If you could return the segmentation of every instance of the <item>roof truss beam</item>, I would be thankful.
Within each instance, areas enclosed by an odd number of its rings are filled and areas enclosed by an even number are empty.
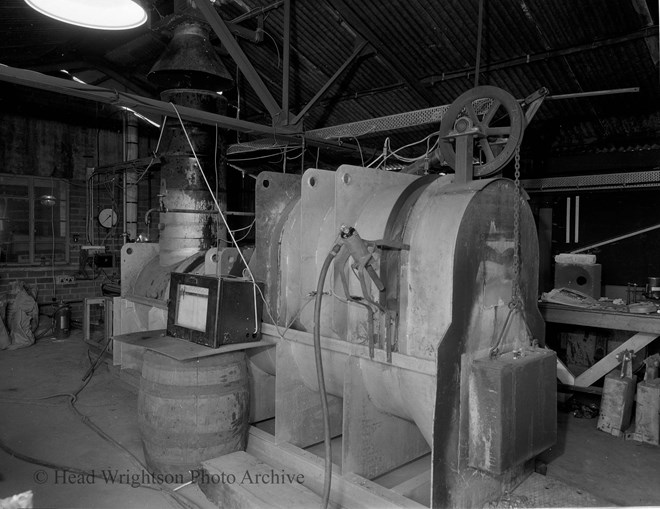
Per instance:
[[[429,106],[433,104],[434,100],[431,95],[419,82],[410,79],[407,67],[405,61],[396,55],[388,54],[384,43],[377,33],[364,23],[355,15],[350,6],[345,0],[326,0],[335,12],[348,26],[351,32],[357,33],[373,47],[382,58],[384,62],[401,81],[405,82],[410,91]]]
[[[353,52],[333,75],[304,107],[293,120],[292,124],[297,124],[337,80],[351,64],[353,64],[363,51],[368,44],[366,41],[360,41],[355,48]]]
[[[523,65],[552,58],[565,56],[623,43],[639,39],[645,39],[651,37],[655,37],[657,45],[658,30],[659,25],[652,25],[624,35],[595,41],[570,47],[555,50],[545,51],[539,53],[521,56],[510,59],[502,60],[483,67],[480,72],[487,72],[509,68]],[[428,87],[450,80],[467,77],[474,72],[474,67],[466,67],[461,69],[446,72],[439,75],[431,75],[419,81],[423,84]]]
[[[233,36],[230,29],[214,8],[210,0],[197,0],[196,5],[231,56],[251,86],[270,114],[275,124],[281,123],[282,109],[277,102],[254,67],[240,47],[238,43]]]

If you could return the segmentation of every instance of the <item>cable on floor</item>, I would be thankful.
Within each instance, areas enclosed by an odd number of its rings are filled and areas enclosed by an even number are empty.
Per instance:
[[[112,340],[108,337],[108,342],[96,361],[90,368],[83,378],[83,383],[72,393],[66,392],[53,394],[37,398],[17,399],[1,398],[5,401],[22,404],[26,404],[61,397],[67,397],[69,407],[79,420],[103,439],[128,455],[132,461],[144,471],[149,471],[148,467],[128,449],[109,435],[78,410],[75,405],[78,396],[91,380],[100,362],[99,362]],[[28,456],[15,451],[0,439],[0,448],[10,455],[20,460],[48,468],[72,472],[78,474],[89,475],[106,480],[102,475],[76,468],[52,463]],[[154,487],[145,484],[137,483],[137,487],[158,491],[170,498],[184,509],[193,509],[200,506],[182,494],[158,484]]]

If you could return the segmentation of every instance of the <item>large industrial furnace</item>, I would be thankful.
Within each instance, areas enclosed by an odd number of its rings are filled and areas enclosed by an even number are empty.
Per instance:
[[[374,480],[419,458],[429,457],[429,475],[416,487],[417,499],[437,507],[479,507],[516,487],[531,471],[534,457],[554,443],[556,436],[556,356],[544,347],[544,325],[537,308],[538,248],[534,219],[518,182],[518,148],[525,122],[519,103],[500,89],[484,86],[460,97],[443,120],[441,151],[455,168],[455,175],[418,175],[345,165],[332,172],[311,168],[301,175],[261,172],[256,185],[256,247],[249,264],[264,301],[262,338],[273,346],[247,348],[252,422],[274,417],[273,447],[304,449],[334,436],[333,447],[341,447],[340,470],[333,474],[343,479]],[[122,323],[132,320],[149,329],[165,328],[164,283],[154,296],[143,295],[146,287],[126,284],[118,307]],[[124,247],[121,276],[144,282],[154,270],[154,262],[139,265],[157,255],[157,245]],[[216,266],[227,252],[237,261],[234,248],[213,249],[176,263],[176,271],[218,274],[231,270],[233,265]],[[516,156],[516,180],[489,178]],[[498,108],[505,110],[509,126],[488,126]],[[330,493],[330,500],[350,507],[350,502],[335,484]],[[490,153],[483,164],[474,163],[475,148]],[[232,490],[221,495],[228,501]]]

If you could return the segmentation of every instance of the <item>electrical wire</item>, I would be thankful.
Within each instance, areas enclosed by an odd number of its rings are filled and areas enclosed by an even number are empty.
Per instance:
[[[211,194],[219,215],[223,222],[239,255],[241,258],[253,285],[254,305],[254,312],[255,326],[254,333],[256,334],[259,329],[259,320],[257,302],[257,292],[258,286],[251,270],[227,222],[225,215],[222,210],[203,170],[203,167],[199,159],[177,108],[175,104],[171,102],[170,103],[178,118],[185,136],[191,149],[194,158],[197,163],[199,170],[207,188]]]
[[[256,219],[252,221],[250,225],[240,228],[234,229],[233,231],[234,233],[237,232],[247,229],[251,229],[254,225],[256,221]]]
[[[51,257],[51,271],[53,286],[53,292],[52,296],[53,302],[57,301],[56,291],[55,266],[55,235],[54,210],[55,204],[50,206],[51,212],[51,238],[52,242]],[[54,181],[51,175],[51,195],[54,195]]]
[[[289,161],[292,161],[300,158],[304,155],[305,151],[305,148],[303,147],[299,147],[303,149],[302,150],[300,154],[296,156],[292,157],[289,157],[285,158]],[[290,150],[296,150],[294,149],[296,148],[292,149]]]
[[[163,122],[160,131],[159,136],[156,147],[152,153],[153,155],[147,167],[137,179],[134,185],[137,185],[141,180],[147,173],[153,164],[155,159],[157,156],[162,138],[166,125],[168,117],[164,116]]]
[[[275,47],[277,52],[278,60],[277,68],[279,69],[281,66],[281,58],[279,48],[275,39],[265,30],[263,30],[263,33],[269,37],[272,41]]]
[[[78,410],[75,405],[79,395],[91,381],[96,368],[113,338],[108,338],[106,345],[95,362],[90,368],[83,378],[83,383],[73,392],[57,393],[37,398],[25,399],[1,398],[6,402],[21,404],[28,404],[61,397],[68,398],[69,409],[87,426],[103,439],[118,448],[129,456],[132,461],[145,471],[149,471],[147,466],[133,453],[109,435]],[[15,451],[0,439],[0,448],[8,454],[20,460],[55,470],[67,471],[81,475],[88,475],[105,480],[102,474],[91,471],[87,471],[73,467],[52,463],[28,456]],[[169,497],[180,506],[185,509],[194,509],[198,504],[179,493],[171,489],[158,484],[154,487],[145,484],[137,483],[137,487],[158,491]]]
[[[278,150],[278,154],[272,154],[261,156],[256,156],[248,158],[236,158],[232,157],[231,160],[233,162],[238,162],[259,160],[266,159],[270,158],[290,152],[301,147],[283,148],[278,146],[276,147],[268,147],[258,149],[260,150]]]
[[[219,188],[219,179],[217,159],[218,159],[218,125],[216,122],[215,127],[214,154],[213,160],[215,183],[215,196],[219,195],[218,194]],[[219,234],[219,225],[217,219],[218,218],[214,218],[216,233],[216,244],[219,248],[218,242],[220,241]],[[216,272],[218,272],[221,264],[217,263],[216,266]],[[228,241],[222,239],[223,242],[227,243]]]
[[[239,242],[243,240],[249,236],[251,230],[255,223],[256,219],[252,221],[252,222],[249,226],[233,230],[233,233],[247,229],[247,231],[241,238],[237,239],[236,238],[236,242]],[[219,239],[228,243],[231,242],[225,239]]]
[[[238,171],[240,171],[243,175],[243,176],[247,175],[255,180],[258,178],[256,176],[237,166],[230,163],[227,163],[228,166]]]
[[[357,144],[359,150],[361,161],[362,167],[366,166],[365,165],[363,153],[358,138],[354,136],[353,138],[354,138]]]
[[[422,139],[411,143],[397,149],[397,150],[387,153],[390,148],[390,141],[389,137],[385,139],[383,150],[383,153],[371,162],[367,167],[371,167],[380,160],[383,159],[382,163],[378,165],[379,167],[386,162],[387,157],[393,156],[397,159],[406,162],[414,162],[427,157],[428,153],[435,149],[439,142],[439,134],[434,132]],[[434,136],[438,136],[438,140],[429,149],[427,144],[427,152],[419,157],[413,158],[407,158],[396,155],[402,150],[427,141]]]

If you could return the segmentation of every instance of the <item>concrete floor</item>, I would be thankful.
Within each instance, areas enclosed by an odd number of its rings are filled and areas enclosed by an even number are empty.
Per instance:
[[[578,487],[618,506],[660,506],[660,447],[612,436],[596,429],[598,418],[589,419],[575,418],[571,413],[559,411],[558,416],[558,441],[556,445],[542,454],[539,458],[548,463],[547,476],[556,478],[570,485]],[[598,403],[601,397],[578,393],[574,396],[586,404],[593,402]]]
[[[0,352],[0,439],[17,452],[49,462],[98,472],[142,476],[141,469],[125,453],[102,439],[79,420],[68,407],[66,398],[27,401],[56,393],[75,391],[80,385],[82,376],[90,365],[87,345],[82,341],[80,331],[74,331],[69,338],[58,340],[43,340],[28,349]],[[638,506],[660,505],[660,448],[616,438],[596,430],[596,419],[578,419],[567,413],[559,413],[559,443],[542,456],[548,463],[548,476],[595,494],[615,505]],[[16,459],[0,450],[0,499],[25,490],[34,490],[35,507],[108,508],[124,507],[157,508],[180,506],[158,491],[132,487],[126,482],[106,482],[101,479],[86,479],[75,476],[65,482],[61,473]],[[137,424],[137,397],[111,370],[106,363],[102,363],[92,381],[80,394],[77,406],[93,422],[139,457],[143,459]],[[203,509],[213,507],[194,484],[178,491]]]
[[[66,398],[16,403],[11,400],[26,400],[63,392],[74,392],[81,384],[81,378],[90,365],[87,346],[82,340],[81,331],[74,331],[69,338],[58,340],[43,340],[28,348],[14,351],[0,351],[0,439],[17,452],[49,462],[107,475],[124,474],[125,479],[115,482],[85,478],[75,475],[70,479],[64,479],[61,472],[15,459],[0,449],[0,499],[22,491],[33,490],[35,508],[133,508],[158,509],[180,506],[158,491],[130,487],[129,476],[134,475],[142,479],[142,470],[127,454],[104,440],[86,426],[68,407]],[[137,422],[137,396],[112,373],[106,363],[101,363],[93,379],[80,394],[76,407],[93,422],[143,460]],[[202,508],[214,507],[194,484],[178,491]]]

